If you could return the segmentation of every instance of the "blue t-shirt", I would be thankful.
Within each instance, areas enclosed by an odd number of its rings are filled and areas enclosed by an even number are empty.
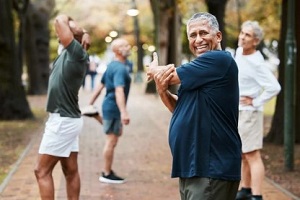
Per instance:
[[[120,86],[124,87],[125,98],[127,102],[127,100],[130,88],[131,78],[125,64],[118,61],[112,61],[107,67],[107,68],[101,80],[101,82],[105,85],[106,89],[106,94],[103,101],[102,108],[103,115],[103,119],[108,120],[116,119],[120,119],[120,112],[116,102],[115,89],[115,88]]]
[[[204,177],[225,180],[240,180],[241,172],[241,141],[238,132],[238,112],[239,98],[238,75],[238,69],[236,64],[229,52],[221,51],[210,51],[201,55],[191,62],[178,67],[176,70],[180,79],[181,83],[178,93],[178,100],[170,123],[169,138],[169,142],[173,158],[172,177],[190,178],[191,177]]]

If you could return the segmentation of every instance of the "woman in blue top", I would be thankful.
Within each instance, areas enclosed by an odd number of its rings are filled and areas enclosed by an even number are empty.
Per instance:
[[[196,57],[196,59],[177,68],[172,65],[162,66],[158,66],[157,56],[154,52],[154,60],[150,64],[148,74],[149,78],[154,78],[156,83],[158,92],[163,102],[173,114],[170,124],[169,135],[169,143],[173,157],[172,174],[172,178],[179,177],[180,196],[182,200],[204,200],[208,199],[219,200],[234,200],[238,187],[240,179],[241,163],[241,143],[238,131],[238,108],[239,102],[238,71],[236,63],[229,52],[221,51],[221,46],[220,44],[222,37],[216,18],[212,15],[208,13],[197,13],[187,22],[187,33],[190,50]],[[171,94],[168,90],[168,85],[181,84],[179,88],[178,95]]]

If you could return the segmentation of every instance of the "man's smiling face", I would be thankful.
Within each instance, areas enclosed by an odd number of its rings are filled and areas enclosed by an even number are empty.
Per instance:
[[[199,56],[207,51],[218,49],[218,46],[221,41],[222,37],[222,36],[221,32],[217,32],[212,29],[207,20],[193,20],[187,27],[187,35],[189,42],[189,47],[191,51],[195,56]]]

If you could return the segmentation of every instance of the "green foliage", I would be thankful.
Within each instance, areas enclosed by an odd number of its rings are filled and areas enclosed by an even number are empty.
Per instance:
[[[249,19],[252,20],[257,20],[263,28],[265,33],[265,38],[269,40],[277,40],[279,39],[281,14],[281,6],[282,0],[250,0],[243,10],[245,10],[245,14],[242,19],[245,20]]]
[[[90,32],[92,39],[92,45],[90,52],[100,55],[105,51],[106,44],[104,40],[111,30],[116,30],[128,37],[132,45],[134,45],[133,28],[133,22],[132,18],[125,14],[130,7],[130,1],[122,1],[118,2],[112,1],[102,4],[87,0],[84,5],[76,1],[71,4],[71,1],[61,0],[56,1],[58,12],[68,14],[72,16]],[[280,20],[281,10],[281,0],[228,0],[225,19],[225,25],[227,36],[227,45],[230,47],[235,48],[237,39],[240,29],[240,23],[246,20],[257,20],[263,26],[265,33],[265,39],[270,41],[279,39]],[[154,35],[153,15],[151,10],[149,1],[141,0],[136,0],[140,14],[138,15],[142,42],[151,45],[154,41]],[[189,54],[188,44],[186,36],[185,25],[187,19],[197,12],[204,12],[208,10],[204,0],[176,0],[177,4],[182,17],[183,26],[182,31],[183,50],[184,54]],[[52,38],[50,43],[51,49],[51,53],[50,57],[52,61],[56,55],[57,43],[55,35],[51,34]],[[237,7],[237,2],[241,3],[239,9]]]
[[[205,12],[207,11],[207,7],[204,1],[205,0],[198,1],[200,0],[177,0],[178,6],[182,16],[183,22],[183,24],[186,24],[186,21],[194,14],[198,12]]]
[[[184,24],[181,28],[182,45],[182,50],[183,54],[188,55],[192,54],[191,53],[189,49],[189,43],[187,37],[187,30],[185,25]]]
[[[65,0],[56,0],[56,8],[60,13],[64,13],[73,17],[79,24],[87,29],[90,34],[92,42],[92,45],[89,51],[90,54],[102,55],[106,49],[105,37],[108,36],[111,31],[116,31],[119,33],[118,37],[123,36],[127,38],[133,47],[135,44],[134,31],[133,18],[127,15],[126,11],[131,8],[131,1],[108,1],[102,4],[96,1],[90,0],[86,0],[83,5],[81,1],[72,2]],[[140,12],[138,16],[141,42],[149,45],[153,45],[153,40],[154,28],[152,12],[148,1],[140,0],[136,0],[137,7]],[[55,34],[51,34],[51,61],[57,56],[57,43]],[[52,33],[54,33],[53,27],[51,27]]]
[[[101,38],[95,37],[93,38],[92,39],[92,44],[89,50],[88,49],[89,54],[96,54],[98,55],[103,53],[106,49],[107,45],[103,39]]]

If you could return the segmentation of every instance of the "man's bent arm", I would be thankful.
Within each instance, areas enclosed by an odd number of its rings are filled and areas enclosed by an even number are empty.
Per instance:
[[[102,89],[103,90],[105,86],[102,82],[96,89],[93,93],[91,98],[89,102],[89,105],[93,105],[96,100],[101,93]]]
[[[65,15],[61,14],[63,15],[58,15],[55,19],[54,23],[55,29],[57,36],[59,39],[61,44],[65,47],[66,47],[70,44],[74,37],[73,33],[69,25],[69,22],[70,18],[66,15]]]
[[[164,104],[169,110],[172,114],[176,106],[177,99],[178,99],[177,95],[172,94],[171,92],[167,90],[167,91],[160,93],[159,94],[161,99]]]
[[[156,52],[154,52],[153,55],[153,61],[149,64],[147,73],[148,79],[148,80],[152,80],[156,74],[161,73],[167,72],[166,71],[171,69],[175,69],[175,68],[173,64],[171,64],[164,66],[158,66],[158,57]],[[169,83],[167,84],[171,85],[180,84],[180,80],[176,71],[177,70],[173,70],[173,75],[169,81]]]
[[[172,114],[175,108],[178,97],[168,91],[168,88],[170,84],[170,79],[171,81],[173,77],[176,72],[175,68],[169,68],[169,69],[165,71],[161,71],[155,74],[154,78],[156,85],[157,91],[160,96],[161,99],[164,104],[169,110]]]

